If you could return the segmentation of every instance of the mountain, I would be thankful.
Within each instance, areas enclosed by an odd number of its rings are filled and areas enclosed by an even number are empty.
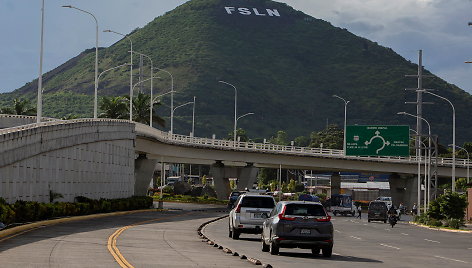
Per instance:
[[[350,101],[347,115],[348,125],[361,124],[365,125],[384,124],[388,125],[409,124],[414,128],[416,119],[397,115],[400,110],[416,114],[416,106],[404,102],[416,102],[416,93],[404,89],[417,87],[416,78],[406,78],[405,74],[417,74],[417,65],[406,60],[390,49],[296,10],[285,4],[267,0],[192,0],[155,19],[143,28],[135,30],[128,35],[133,41],[133,50],[152,57],[154,65],[172,73],[176,90],[174,107],[193,100],[196,95],[195,130],[197,136],[211,136],[224,137],[233,130],[234,110],[234,88],[217,81],[222,80],[232,84],[237,88],[237,104],[238,116],[251,112],[255,114],[238,120],[238,127],[244,128],[250,138],[267,138],[284,129],[291,138],[323,129],[329,123],[335,123],[342,127],[344,120],[344,103],[331,95],[338,95]],[[46,74],[43,79],[45,91],[44,116],[63,116],[71,113],[83,116],[91,116],[94,72],[94,49],[89,49]],[[424,88],[436,89],[435,93],[444,96],[453,102],[456,110],[457,143],[472,139],[472,117],[467,116],[472,99],[469,94],[435,76],[424,80]],[[436,103],[424,106],[423,116],[431,123],[432,133],[440,135],[440,143],[450,142],[452,134],[452,112],[448,103],[430,96],[424,96],[424,100]],[[104,74],[99,83],[99,96],[129,94],[129,68],[120,68]],[[107,48],[99,50],[100,71],[129,62],[129,40],[123,39]],[[174,133],[187,134],[191,131],[192,109],[190,105],[176,110],[174,120]],[[37,84],[36,80],[11,93],[0,95],[0,106],[18,95],[35,98]],[[165,72],[155,72],[160,78],[154,80],[154,96],[170,91],[170,78]],[[169,129],[170,95],[162,97],[162,105],[157,112],[165,118]],[[134,82],[138,81],[139,56],[134,55]],[[149,78],[149,66],[144,57],[144,78]],[[144,92],[149,93],[149,84],[145,84]]]

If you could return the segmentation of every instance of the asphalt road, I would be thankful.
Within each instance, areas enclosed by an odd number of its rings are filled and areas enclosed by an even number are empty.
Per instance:
[[[166,203],[163,208],[175,208],[176,210],[168,211],[135,213],[128,215],[107,217],[98,219],[72,222],[39,228],[6,240],[0,240],[0,268],[47,267],[120,267],[109,249],[112,235],[122,230],[116,238],[116,247],[120,256],[133,267],[254,267],[248,262],[234,257],[204,243],[197,233],[197,228],[203,223],[227,213],[221,213],[221,207],[213,208],[201,205]]]
[[[233,240],[228,237],[228,218],[209,224],[204,230],[205,235],[219,244],[251,257],[258,259],[263,263],[267,263],[275,267],[321,267],[429,267],[472,267],[472,233],[454,233],[427,229],[409,224],[401,221],[392,228],[387,224],[376,222],[368,223],[366,219],[361,220],[351,217],[336,216],[332,219],[335,229],[335,238],[332,258],[325,258],[321,256],[312,256],[310,250],[296,249],[280,249],[280,254],[276,256],[261,251],[260,235],[242,234],[240,240]]]

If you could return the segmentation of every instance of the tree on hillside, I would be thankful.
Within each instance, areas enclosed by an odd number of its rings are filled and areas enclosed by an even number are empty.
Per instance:
[[[269,141],[270,143],[280,145],[288,145],[288,139],[287,135],[285,131],[279,130],[276,134],[276,136],[275,137],[271,137]]]
[[[150,95],[147,95],[141,92],[140,91],[134,99],[133,97],[133,121],[138,122],[149,125],[150,121]],[[158,102],[153,102],[153,122],[155,122],[161,126],[165,128],[165,120],[161,117],[156,114],[155,109],[162,103]]]
[[[6,114],[23,115],[35,115],[36,113],[36,108],[32,107],[30,101],[26,99],[23,99],[15,98],[11,107],[8,107],[0,108],[0,113]]]
[[[118,97],[103,97],[100,105],[100,109],[103,111],[100,115],[99,117],[103,118],[120,119],[125,119],[129,118],[128,114],[129,114],[128,102],[127,98],[120,96],[116,96]]]
[[[240,141],[243,142],[248,142],[249,140],[249,138],[248,138],[245,130],[241,128],[238,128],[236,132],[236,136],[239,137]],[[228,132],[228,140],[234,140],[233,136],[234,134],[232,130],[229,134]]]
[[[310,147],[319,148],[323,143],[323,148],[334,149],[343,149],[343,143],[344,135],[343,130],[336,125],[328,125],[327,129],[317,132],[312,132],[310,136],[311,140]]]

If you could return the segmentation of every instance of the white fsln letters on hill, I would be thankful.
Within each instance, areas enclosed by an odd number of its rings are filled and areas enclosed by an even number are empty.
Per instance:
[[[232,15],[235,13],[240,13],[238,14],[249,16],[247,15],[265,16],[276,17],[280,17],[280,14],[277,9],[265,9],[265,13],[260,11],[256,8],[246,8],[242,7],[238,8],[232,7],[225,7],[227,14]]]

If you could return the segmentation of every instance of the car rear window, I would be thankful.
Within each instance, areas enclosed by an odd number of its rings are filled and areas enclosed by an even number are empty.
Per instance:
[[[231,193],[231,196],[238,196],[242,193],[238,192],[235,192]]]
[[[305,204],[287,204],[286,207],[285,211],[285,215],[304,216],[326,216],[325,210],[324,209],[321,205]]]
[[[385,209],[386,207],[385,203],[381,202],[372,202],[374,203],[370,203],[369,208],[370,209]]]
[[[245,207],[264,208],[273,208],[275,205],[274,200],[271,198],[263,197],[251,196],[248,196],[244,197],[241,203],[241,207]]]

